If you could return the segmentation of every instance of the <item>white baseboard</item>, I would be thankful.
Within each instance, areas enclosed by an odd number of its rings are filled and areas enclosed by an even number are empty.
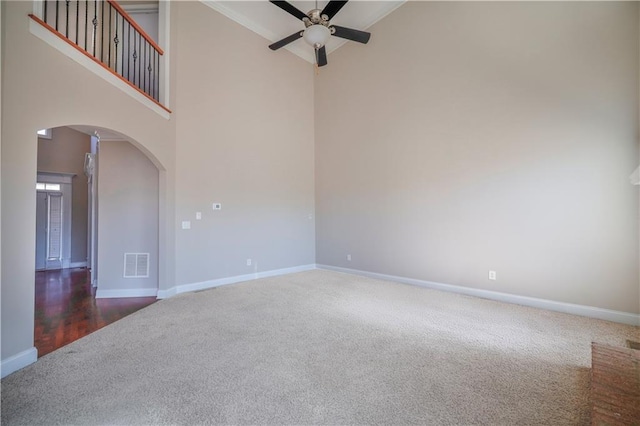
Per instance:
[[[158,290],[154,288],[122,289],[107,289],[107,290],[98,288],[96,291],[96,299],[105,298],[125,298],[148,297],[157,297]]]
[[[86,268],[87,264],[87,262],[85,261],[81,262],[71,262],[69,266],[71,268]]]
[[[317,268],[378,279],[399,282],[449,292],[462,294],[487,299],[537,308],[599,319],[636,326],[640,326],[640,315],[632,313],[611,310],[589,306],[566,303],[499,292],[440,283],[409,278],[352,269],[327,265],[317,264]]]
[[[222,278],[206,281],[187,284],[176,286],[166,290],[159,290],[157,295],[158,299],[163,299],[168,298],[177,294],[194,291],[207,289],[230,284],[264,278],[311,270],[316,269],[315,264],[308,264],[294,267],[248,274]]]
[[[23,368],[37,361],[37,349],[33,347],[29,349],[19,353],[6,359],[1,361],[1,377],[3,378],[14,372]]]

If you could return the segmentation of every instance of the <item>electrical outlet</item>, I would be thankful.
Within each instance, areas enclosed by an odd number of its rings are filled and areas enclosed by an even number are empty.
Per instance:
[[[196,220],[201,220],[202,218],[202,213],[200,212],[196,212]]]
[[[247,266],[251,266],[252,265],[252,261],[251,259],[247,259],[246,264]]]
[[[352,260],[351,258],[351,254],[347,254],[346,259],[347,257],[347,261],[351,261]]]
[[[495,280],[497,279],[496,275],[496,271],[490,270],[488,272],[488,279],[491,280]]]

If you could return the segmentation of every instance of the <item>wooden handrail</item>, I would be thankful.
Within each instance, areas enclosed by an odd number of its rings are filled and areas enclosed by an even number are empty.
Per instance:
[[[163,49],[158,46],[153,40],[129,15],[115,0],[106,0],[109,4],[115,8],[131,26],[133,26],[148,43],[161,55],[165,54],[164,53]]]
[[[29,14],[28,16],[33,20],[41,25],[52,33],[90,59],[134,89],[158,106],[160,107],[169,113],[172,111],[131,82],[100,61],[60,33],[54,28],[35,15]]]

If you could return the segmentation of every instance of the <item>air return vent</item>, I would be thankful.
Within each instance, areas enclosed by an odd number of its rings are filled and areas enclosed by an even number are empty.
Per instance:
[[[149,278],[149,253],[124,253],[124,278]]]

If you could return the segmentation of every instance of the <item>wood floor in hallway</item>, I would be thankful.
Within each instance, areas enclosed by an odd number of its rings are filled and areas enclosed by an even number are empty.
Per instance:
[[[155,302],[156,297],[107,299],[95,299],[92,286],[89,282],[88,269],[66,269],[53,271],[36,271],[35,296],[35,343],[39,357],[45,355]]]

